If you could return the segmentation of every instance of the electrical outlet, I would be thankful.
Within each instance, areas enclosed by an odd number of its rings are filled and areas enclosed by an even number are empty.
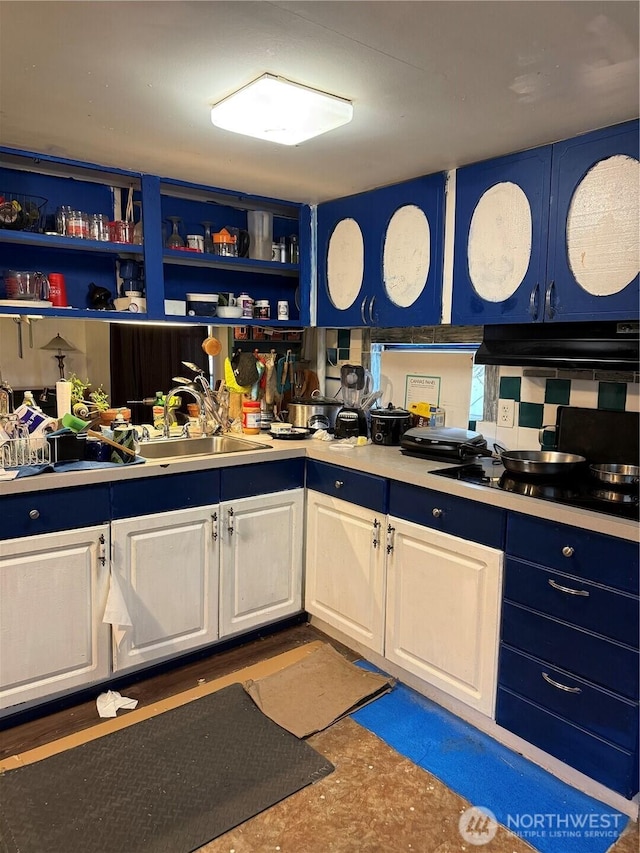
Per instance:
[[[505,399],[503,400],[499,400],[498,409],[498,426],[509,428],[514,428],[515,410],[515,401],[511,399]]]

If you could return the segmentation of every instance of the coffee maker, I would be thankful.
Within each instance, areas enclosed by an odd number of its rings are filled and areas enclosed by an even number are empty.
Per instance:
[[[341,368],[341,395],[345,406],[337,413],[334,434],[337,439],[365,436],[368,436],[368,423],[366,415],[361,406],[362,399],[371,391],[372,378],[370,373],[360,365],[345,364]]]

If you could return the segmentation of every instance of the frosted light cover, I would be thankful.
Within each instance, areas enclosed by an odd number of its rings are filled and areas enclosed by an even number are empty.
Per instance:
[[[430,266],[430,229],[428,221],[423,211],[415,205],[407,205],[398,209],[393,215],[389,223],[385,237],[383,259],[383,280],[385,289],[391,301],[401,307],[408,307],[416,301],[425,288]]]
[[[361,288],[364,274],[364,242],[362,233],[358,223],[349,217],[338,222],[330,238],[327,257],[327,285],[330,299],[334,306],[341,310],[349,308],[354,302]]]
[[[484,301],[501,302],[513,295],[523,281],[530,263],[532,244],[532,218],[529,202],[523,190],[515,183],[503,182],[493,186],[482,195],[474,211],[470,227],[467,253],[470,279],[475,290]]]
[[[592,296],[607,296],[620,292],[637,276],[640,267],[638,236],[640,229],[640,162],[634,158],[623,155],[616,155],[594,165],[576,188],[571,202],[567,219],[566,242],[569,266],[578,284]]]

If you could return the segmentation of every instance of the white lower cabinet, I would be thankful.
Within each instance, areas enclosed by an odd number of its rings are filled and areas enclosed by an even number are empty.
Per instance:
[[[170,657],[213,642],[218,638],[218,504],[161,513],[112,522],[112,568],[122,592],[132,623],[132,627],[113,626],[113,670],[121,670]]]
[[[392,548],[387,561],[387,603],[385,657],[435,687],[490,716],[494,715],[496,688],[503,552],[419,525],[389,516],[389,523],[393,529]]]
[[[303,508],[304,504],[304,489],[298,488],[259,496],[228,501],[220,503],[220,636],[225,637],[246,631],[302,611]]]
[[[385,515],[310,489],[307,494],[307,527],[305,609],[381,655],[384,651],[385,575]]]
[[[4,708],[108,678],[110,670],[110,629],[102,620],[109,584],[109,525],[100,525],[67,532],[57,532],[0,541],[0,707]]]

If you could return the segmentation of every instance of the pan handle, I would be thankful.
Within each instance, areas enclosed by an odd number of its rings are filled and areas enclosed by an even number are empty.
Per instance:
[[[468,443],[462,443],[458,446],[461,455],[473,455],[479,457],[491,457],[494,455],[493,451],[486,447],[481,447]]]

